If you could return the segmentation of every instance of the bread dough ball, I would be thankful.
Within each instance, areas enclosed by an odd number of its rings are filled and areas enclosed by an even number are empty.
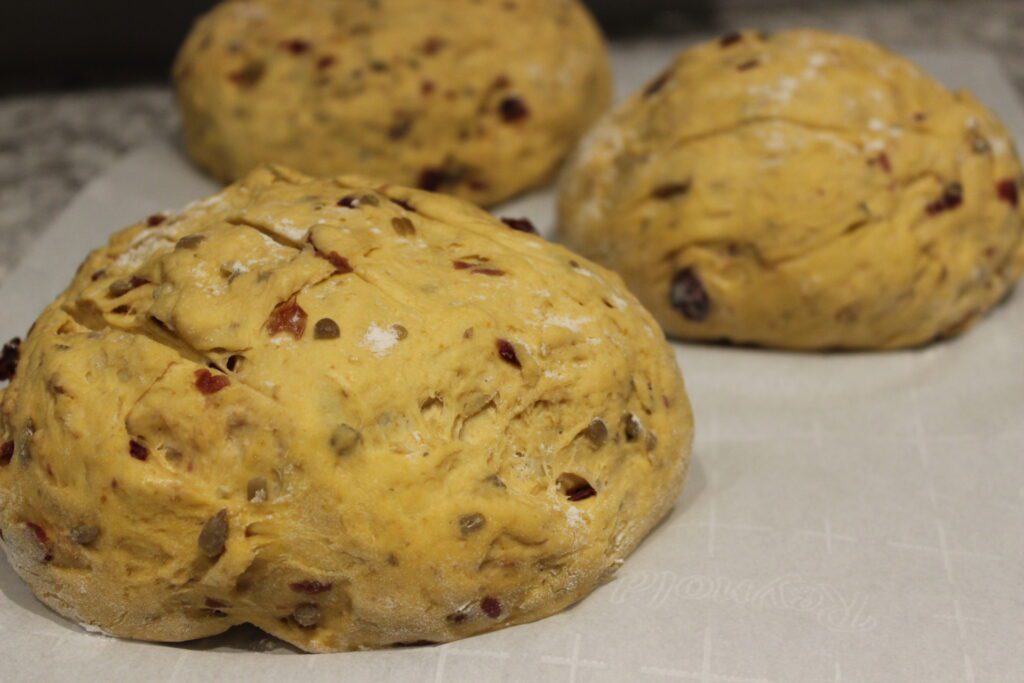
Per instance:
[[[221,180],[234,180],[261,162],[279,162],[317,176],[356,172],[412,186],[455,194],[483,205],[495,203],[546,181],[579,137],[606,108],[610,97],[610,74],[605,46],[596,24],[578,0],[517,0],[510,2],[391,0],[249,0],[222,3],[198,21],[180,51],[174,70],[186,144],[195,162]]]
[[[332,651],[420,641],[445,641],[547,616],[578,600],[607,578],[673,504],[683,481],[692,435],[691,412],[674,356],[656,323],[615,275],[539,237],[514,230],[462,200],[350,177],[314,180],[282,168],[260,168],[224,192],[172,216],[155,216],[116,235],[88,258],[70,286],[41,316],[20,349],[16,375],[1,399],[0,524],[9,561],[42,601],[64,615],[122,637],[174,641],[209,636],[246,621],[307,651]]]
[[[1003,296],[1024,267],[1021,212],[1018,199],[1020,164],[1007,131],[995,116],[966,92],[950,92],[905,59],[866,41],[804,29],[774,34],[732,34],[682,53],[673,65],[594,128],[569,166],[559,195],[562,238],[572,248],[618,271],[671,336],[801,349],[906,347],[963,331]]]

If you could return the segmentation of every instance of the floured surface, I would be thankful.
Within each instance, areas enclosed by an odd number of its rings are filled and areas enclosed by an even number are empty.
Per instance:
[[[615,580],[569,611],[532,624],[439,647],[302,657],[280,647],[272,655],[249,652],[261,644],[259,634],[244,629],[216,639],[178,646],[124,642],[85,633],[41,606],[6,566],[0,567],[0,659],[5,679],[136,678],[287,680],[460,680],[957,681],[1024,679],[1024,495],[1024,350],[1015,338],[1024,325],[1024,299],[1019,292],[963,338],[916,352],[820,356],[681,345],[676,347],[696,412],[697,440],[690,478],[676,510],[626,562]],[[171,150],[153,147],[134,154],[84,191],[3,284],[0,330],[5,338],[23,332],[45,304],[62,289],[85,252],[114,230],[156,210],[182,205],[215,189]],[[917,60],[944,82],[969,87],[1001,116],[1018,138],[1024,137],[1024,115],[992,59],[975,53],[919,54]],[[674,49],[648,45],[621,50],[617,56],[620,92],[634,87],[664,64]],[[496,212],[500,215],[531,215],[545,228],[551,227],[550,198],[537,194]]]

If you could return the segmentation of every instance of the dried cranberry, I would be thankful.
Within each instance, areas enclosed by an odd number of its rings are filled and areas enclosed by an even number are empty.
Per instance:
[[[499,357],[506,362],[518,368],[522,367],[517,355],[515,348],[511,342],[503,339],[497,339],[496,344]]]
[[[280,44],[282,48],[295,55],[300,55],[310,51],[310,43],[304,40],[296,38],[284,41]]]
[[[502,613],[502,607],[499,600],[490,596],[482,598],[480,605],[483,612],[489,617],[495,619],[499,618]]]
[[[501,218],[500,220],[511,229],[522,232],[533,234],[538,234],[538,232],[530,220],[526,218]]]
[[[353,269],[348,260],[343,256],[334,251],[328,252],[330,253],[324,254],[318,251],[318,255],[332,264],[335,268],[335,274],[344,274],[353,272]]]
[[[753,69],[759,65],[759,61],[756,59],[752,59],[744,62],[738,65],[737,68],[738,71],[747,71]]]
[[[652,81],[643,89],[643,97],[649,97],[660,91],[667,83],[671,77],[671,72],[669,71],[664,72]]]
[[[40,526],[31,522],[25,522],[28,537],[37,547],[39,554],[37,559],[43,562],[48,562],[52,560],[53,556],[49,544],[49,540],[47,532]]]
[[[691,181],[687,180],[679,182],[673,182],[665,183],[654,188],[650,196],[656,199],[667,199],[688,193],[691,187]]]
[[[505,273],[501,270],[496,268],[486,267],[480,267],[472,269],[471,273],[475,274],[479,274],[489,276],[503,276]]]
[[[217,599],[208,597],[204,601],[204,606],[215,609],[219,609],[230,606],[228,603]]]
[[[330,67],[336,63],[336,58],[330,55],[326,55],[319,58],[316,63],[316,68],[320,70],[326,69]]]
[[[869,164],[877,166],[887,173],[891,173],[892,169],[891,163],[889,157],[885,152],[881,152],[870,160]]]
[[[926,207],[926,213],[930,215],[935,215],[945,211],[957,208],[962,202],[963,193],[961,184],[957,182],[952,182],[945,187],[941,196],[937,199],[929,203]]]
[[[237,70],[229,74],[229,80],[243,88],[249,88],[253,87],[263,78],[265,71],[265,65],[261,62],[254,61],[246,64]]]
[[[693,268],[688,267],[677,272],[672,282],[669,295],[671,306],[688,319],[695,322],[700,322],[706,319],[710,313],[711,303],[700,279]]]
[[[0,447],[0,466],[6,466],[11,462],[14,452],[14,441],[5,441]]]
[[[300,593],[312,595],[330,591],[332,587],[332,582],[322,582],[315,580],[307,580],[303,581],[290,583],[290,588],[294,591]]]
[[[387,134],[388,138],[392,140],[399,140],[405,137],[411,130],[413,123],[411,119],[403,117],[394,122],[388,129]]]
[[[1017,182],[1013,179],[1005,179],[998,182],[996,186],[997,194],[1000,199],[1009,203],[1014,207],[1017,207],[1019,203],[1019,195]]]
[[[473,264],[460,260],[453,260],[453,267],[457,270],[462,270],[471,268]]]
[[[19,337],[15,337],[5,344],[0,352],[0,381],[10,381],[15,375],[20,356],[20,347],[21,341]]]
[[[434,82],[429,80],[425,80],[421,82],[420,90],[423,95],[428,95],[432,94],[436,90],[436,86]]]
[[[130,440],[129,447],[129,452],[131,457],[141,461],[146,461],[148,458],[149,452],[147,447],[135,440]]]
[[[728,47],[740,42],[742,39],[742,34],[738,32],[734,31],[722,36],[719,40],[719,45],[722,47]]]
[[[163,223],[166,219],[165,215],[159,214],[154,214],[149,216],[146,220],[146,225],[150,227],[154,227],[159,225]]]
[[[427,167],[421,170],[417,183],[418,188],[430,191],[436,191],[444,186],[455,184],[461,178],[447,169],[435,167]]]
[[[203,368],[195,371],[195,386],[203,395],[210,395],[216,393],[230,385],[230,381],[228,377],[222,374],[213,374],[208,369]]]
[[[572,473],[563,473],[558,478],[558,485],[569,501],[576,502],[590,498],[597,495],[596,491],[593,487],[587,480],[580,476]]]
[[[301,339],[305,331],[308,315],[298,304],[294,296],[286,301],[280,303],[273,309],[267,322],[268,332],[273,335],[283,332],[287,332],[297,339]]]
[[[430,36],[424,43],[422,47],[423,53],[429,56],[437,54],[440,50],[444,48],[446,44],[445,40],[436,36]]]
[[[502,119],[506,122],[516,122],[526,119],[529,115],[529,110],[526,104],[520,97],[513,95],[503,97],[499,104],[499,112]]]

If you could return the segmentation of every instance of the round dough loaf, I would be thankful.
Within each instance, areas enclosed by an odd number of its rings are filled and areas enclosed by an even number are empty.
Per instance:
[[[22,346],[16,375],[1,399],[0,525],[9,562],[44,603],[71,618],[125,638],[176,641],[215,634],[246,621],[307,651],[332,651],[420,641],[445,641],[547,616],[580,599],[607,578],[673,504],[684,478],[692,434],[692,416],[675,359],[658,326],[614,274],[534,235],[516,231],[462,200],[348,177],[314,180],[282,168],[261,168],[220,194],[171,216],[155,216],[122,232],[89,256],[70,286],[40,317]]]
[[[1024,267],[1021,209],[1018,204],[1019,160],[1006,130],[994,116],[966,92],[952,93],[903,58],[872,44],[843,36],[804,30],[775,34],[735,33],[684,52],[670,68],[597,125],[580,146],[562,181],[559,212],[563,240],[572,248],[616,270],[672,337],[804,349],[905,347],[961,332],[1003,296]]]
[[[181,49],[174,70],[187,150],[198,164],[221,180],[234,180],[261,162],[283,163],[315,176],[355,172],[404,184],[458,195],[482,205],[495,203],[547,180],[578,138],[607,107],[610,97],[610,70],[600,30],[578,0],[517,0],[510,2],[391,0],[249,0],[221,3],[197,23]]]

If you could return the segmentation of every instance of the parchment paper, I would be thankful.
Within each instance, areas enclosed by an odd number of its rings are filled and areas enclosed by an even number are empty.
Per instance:
[[[697,438],[690,478],[673,513],[623,566],[615,580],[572,609],[543,621],[446,645],[307,657],[283,647],[260,653],[261,635],[252,628],[185,645],[135,643],[87,633],[44,608],[0,560],[0,680],[491,681],[861,681],[1024,681],[1024,292],[1019,292],[965,337],[920,351],[873,354],[815,355],[675,345],[697,415]],[[216,189],[171,146],[141,148],[92,183],[38,241],[0,289],[0,337],[22,334],[44,305],[63,288],[83,255],[114,230],[156,210],[177,208]],[[1024,114],[994,60],[984,54],[949,51],[913,54],[930,71],[951,85],[971,87],[1024,140]],[[663,66],[680,45],[648,44],[615,49],[619,94],[633,90]],[[546,228],[552,223],[550,191],[526,198],[497,213],[530,216]]]

